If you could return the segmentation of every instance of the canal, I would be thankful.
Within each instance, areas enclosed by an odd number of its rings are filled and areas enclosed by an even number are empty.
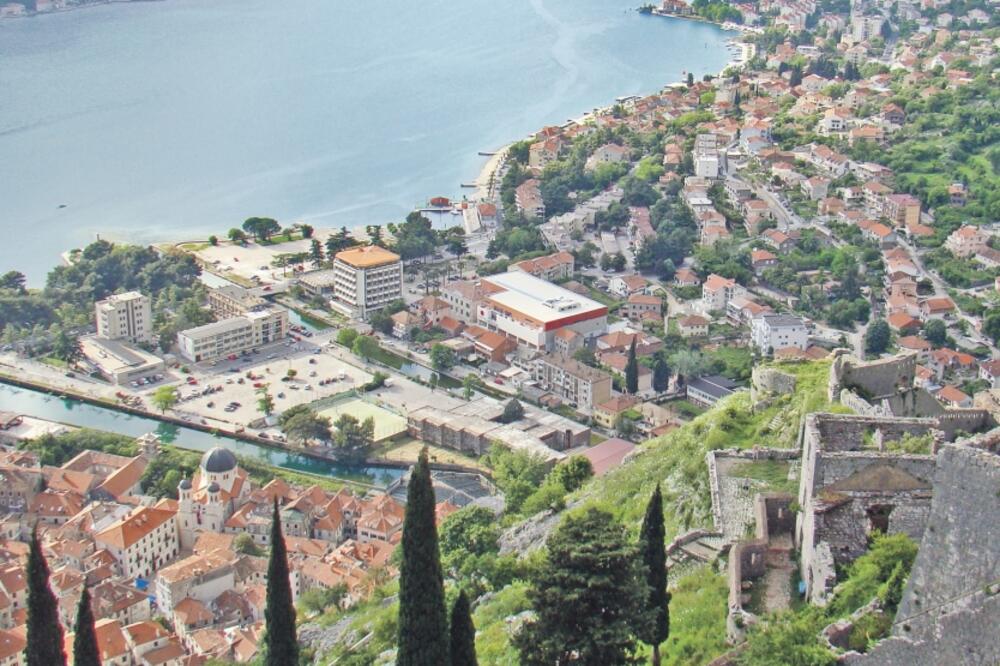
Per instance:
[[[137,437],[150,432],[156,433],[164,443],[188,450],[204,451],[221,446],[237,454],[279,468],[348,480],[359,481],[384,487],[403,474],[402,469],[375,466],[363,467],[352,467],[318,459],[292,452],[161,422],[154,419],[136,416],[66,398],[62,398],[37,391],[0,384],[0,409],[72,425]]]

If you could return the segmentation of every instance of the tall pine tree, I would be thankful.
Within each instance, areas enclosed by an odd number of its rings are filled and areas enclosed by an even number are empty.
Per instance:
[[[649,621],[637,629],[637,634],[642,641],[652,647],[653,655],[652,666],[659,666],[660,662],[659,646],[669,637],[669,604],[670,596],[667,590],[665,535],[661,487],[657,484],[648,504],[639,537],[639,548],[643,559],[648,591],[648,611],[651,616]]]
[[[27,617],[26,638],[27,646],[25,650],[27,666],[56,666],[65,665],[63,632],[59,620],[58,605],[49,585],[49,571],[36,530],[33,530],[31,538],[27,568]]]
[[[450,621],[450,653],[452,666],[478,666],[475,648],[475,627],[472,620],[469,602],[463,589],[459,594],[452,608]]]
[[[73,645],[73,666],[101,666],[102,662],[100,655],[96,634],[94,618],[91,606],[89,590],[85,585],[78,604]]]
[[[638,391],[638,374],[639,370],[636,352],[636,336],[632,339],[627,358],[627,363],[625,369],[625,384],[626,392],[635,395]]]
[[[397,666],[438,666],[449,663],[449,637],[446,606],[435,519],[435,497],[425,448],[420,454],[409,480],[401,546],[402,556],[400,574]]]
[[[296,666],[298,662],[298,647],[295,622],[296,617],[289,577],[286,546],[282,531],[277,497],[274,502],[271,532],[271,547],[268,570],[265,616],[266,627],[264,653],[264,666]]]

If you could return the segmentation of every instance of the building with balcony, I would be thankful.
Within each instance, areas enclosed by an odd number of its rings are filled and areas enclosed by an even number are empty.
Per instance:
[[[95,304],[96,325],[98,337],[113,340],[124,339],[134,343],[151,342],[153,335],[150,299],[136,290],[111,296]]]
[[[366,320],[371,313],[380,309],[392,301],[402,298],[402,263],[399,255],[377,246],[363,246],[341,251],[335,255],[332,272],[333,291],[331,305],[347,315]]]
[[[178,333],[177,342],[181,355],[188,360],[194,362],[210,361],[251,350],[256,347],[280,340],[286,335],[288,327],[288,312],[283,308],[247,312],[244,316],[233,317],[183,331]]]

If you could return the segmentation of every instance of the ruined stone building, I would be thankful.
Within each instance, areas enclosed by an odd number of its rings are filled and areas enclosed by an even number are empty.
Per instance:
[[[930,512],[934,455],[894,453],[888,443],[900,440],[906,435],[925,436],[938,424],[933,419],[871,417],[817,413],[807,416],[802,433],[802,466],[799,491],[800,510],[796,527],[796,543],[801,553],[800,568],[808,599],[814,603],[824,604],[836,581],[836,565],[846,565],[866,552],[870,534],[876,530],[887,534],[904,532],[918,541],[922,535]]]

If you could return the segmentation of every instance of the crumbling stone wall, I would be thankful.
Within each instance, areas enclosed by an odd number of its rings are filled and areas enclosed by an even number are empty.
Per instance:
[[[796,385],[796,377],[773,368],[762,366],[755,366],[752,371],[751,384],[751,402],[754,410],[764,409],[774,403],[774,397],[793,393]]]
[[[984,435],[942,447],[937,458],[931,514],[892,629],[892,637],[881,642],[865,655],[848,653],[843,662],[849,666],[938,666],[942,664],[961,664],[971,666],[996,666],[1000,661],[1000,641],[997,636],[1000,623],[1000,429]]]
[[[997,422],[989,411],[985,409],[955,409],[946,411],[937,417],[937,429],[943,433],[946,440],[952,441],[959,432],[971,434],[997,427]]]
[[[850,356],[847,350],[839,349],[833,352],[834,357],[831,369],[828,387],[829,400],[835,401],[843,388],[852,388],[868,400],[888,397],[912,388],[916,371],[917,359],[916,354],[903,354],[870,362],[863,362]]]
[[[960,444],[944,445],[938,455],[929,528],[925,533],[897,617],[910,626],[909,637],[919,639],[931,636],[939,615],[934,609],[948,601],[984,588],[988,584],[1000,583],[1000,429]]]
[[[767,554],[772,539],[793,533],[795,522],[795,513],[791,509],[793,496],[782,493],[761,493],[755,499],[756,539],[739,542],[731,548],[728,571],[729,597],[729,613],[727,619],[727,638],[732,645],[743,641],[746,628],[756,620],[755,616],[744,609],[744,583],[761,578],[767,572]]]

